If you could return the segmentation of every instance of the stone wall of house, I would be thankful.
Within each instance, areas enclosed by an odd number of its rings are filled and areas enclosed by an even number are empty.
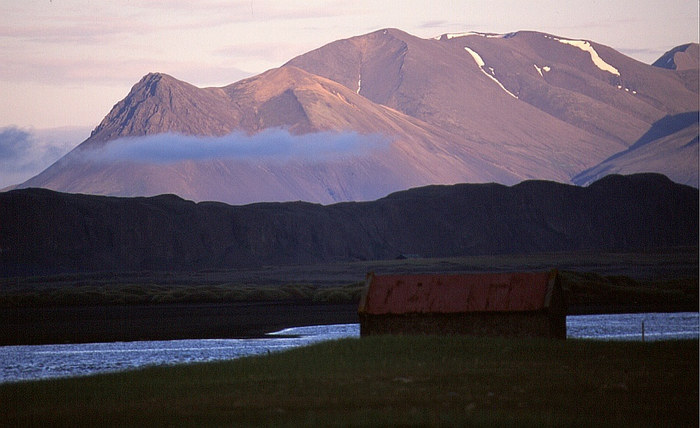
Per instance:
[[[565,339],[566,335],[565,315],[551,316],[546,310],[536,312],[491,312],[444,314],[397,314],[375,315],[360,313],[361,336],[387,334],[404,334],[408,335],[421,334],[458,335],[521,337],[541,337]]]

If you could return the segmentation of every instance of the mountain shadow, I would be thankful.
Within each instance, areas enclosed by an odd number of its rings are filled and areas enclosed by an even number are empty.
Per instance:
[[[59,193],[42,189],[20,189],[0,194],[0,276],[47,274],[65,272],[124,271],[195,271],[207,269],[229,269],[268,265],[307,264],[364,260],[392,259],[402,254],[439,257],[497,254],[517,254],[587,250],[647,250],[683,246],[698,246],[698,189],[674,183],[657,173],[626,176],[609,176],[585,188],[548,181],[527,181],[510,187],[498,184],[435,185],[398,192],[373,202],[348,202],[324,206],[305,202],[271,203],[232,206],[216,202],[193,203],[173,195],[127,198]]]

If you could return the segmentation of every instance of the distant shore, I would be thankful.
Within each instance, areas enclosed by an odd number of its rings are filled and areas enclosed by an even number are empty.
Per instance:
[[[359,322],[357,308],[366,273],[391,274],[539,271],[558,268],[563,287],[569,291],[568,315],[647,312],[698,312],[698,248],[657,252],[631,253],[611,253],[587,252],[372,261],[309,265],[270,266],[256,269],[192,272],[172,272],[80,273],[43,276],[0,278],[0,345],[97,342],[197,338],[240,338],[261,337],[270,332],[297,326]]]
[[[0,345],[15,345],[154,340],[169,340],[195,338],[246,338],[261,337],[268,333],[295,326],[348,323],[358,322],[356,304],[325,304],[306,302],[260,301],[256,302],[169,304],[39,307],[5,308],[0,314]]]
[[[356,303],[317,303],[302,301],[260,301],[255,302],[153,304],[86,306],[35,307],[5,308],[0,315],[0,346],[127,341],[225,338],[255,338],[290,327],[313,325],[355,323],[359,322]],[[699,309],[690,305],[624,305],[620,306],[588,305],[569,307],[569,315],[610,313],[661,312],[694,312]]]

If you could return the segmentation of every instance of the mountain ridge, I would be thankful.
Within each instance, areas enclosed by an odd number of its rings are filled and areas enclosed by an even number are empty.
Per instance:
[[[628,150],[658,121],[670,116],[698,110],[698,85],[690,69],[674,70],[643,64],[601,44],[524,30],[507,34],[464,33],[423,40],[397,29],[385,29],[331,43],[296,57],[279,67],[220,88],[199,88],[162,73],[151,73],[143,77],[94,130],[91,137],[54,165],[18,187],[45,187],[57,190],[128,196],[174,193],[195,201],[213,199],[236,204],[260,201],[308,200],[325,204],[345,200],[371,200],[397,190],[426,185],[497,181],[508,185],[532,178],[576,183],[577,177]],[[77,155],[88,149],[97,149],[111,142],[162,134],[214,137],[257,135],[276,128],[290,134],[288,138],[323,133],[354,133],[360,138],[377,134],[389,140],[389,150],[357,153],[330,161],[313,158],[288,163],[226,159],[185,160],[159,165],[142,162],[87,164]],[[654,149],[658,159],[651,163],[647,157],[628,157],[625,172],[661,172],[677,179],[670,167],[676,156],[665,148],[687,137],[671,135],[647,149]],[[684,183],[697,184],[698,168],[684,164],[678,176]],[[697,151],[684,154],[697,157]]]
[[[60,193],[44,189],[20,189],[0,194],[0,276],[52,274],[64,272],[233,269],[264,265],[309,264],[346,261],[391,259],[403,254],[415,254],[425,257],[445,257],[496,254],[518,254],[586,250],[627,251],[686,246],[698,248],[698,189],[678,184],[659,174],[640,174],[628,176],[612,175],[584,187],[548,181],[525,181],[511,187],[496,183],[480,184],[435,185],[393,193],[375,201],[322,205],[305,202],[263,203],[233,206],[218,202],[191,202],[174,195],[130,198]]]
[[[700,45],[697,43],[689,43],[678,46],[668,51],[653,63],[651,65],[680,71],[697,69],[697,64],[700,57]]]
[[[572,178],[572,182],[579,185],[585,185],[602,178],[608,174],[629,174],[634,172],[634,165],[640,163],[641,158],[645,164],[654,165],[654,170],[664,174],[678,183],[698,187],[698,176],[689,173],[697,164],[700,127],[698,123],[700,112],[696,111],[667,116],[654,123],[650,129],[632,145],[627,149],[612,156],[594,167],[584,171]],[[659,159],[659,153],[664,153],[663,157]]]

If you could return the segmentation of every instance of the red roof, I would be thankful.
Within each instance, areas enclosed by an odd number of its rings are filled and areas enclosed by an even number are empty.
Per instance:
[[[439,313],[525,311],[537,311],[548,307],[556,272],[523,273],[450,274],[396,275],[368,275],[369,286],[360,304],[359,312],[370,314]]]

